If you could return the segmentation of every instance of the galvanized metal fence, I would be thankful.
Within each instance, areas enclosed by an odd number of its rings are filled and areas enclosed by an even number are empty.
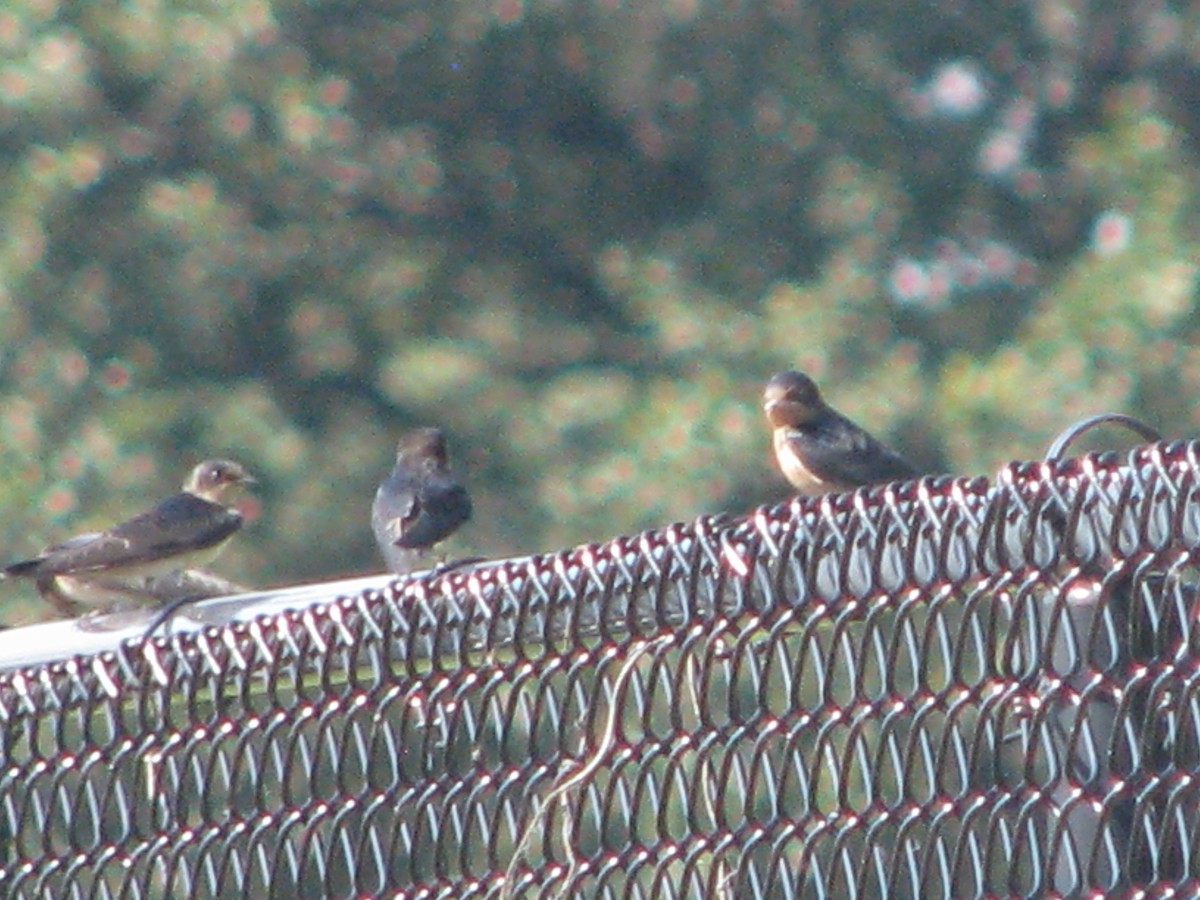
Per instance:
[[[714,517],[549,555],[493,563],[422,579],[320,585],[301,595],[207,603],[209,623],[146,641],[83,633],[67,624],[0,634],[0,680],[0,894],[7,897],[793,897],[1200,896],[1200,655],[1197,651],[1200,444],[1156,444],[1129,454],[1006,467],[995,480],[935,479],[759,510],[746,518]]]

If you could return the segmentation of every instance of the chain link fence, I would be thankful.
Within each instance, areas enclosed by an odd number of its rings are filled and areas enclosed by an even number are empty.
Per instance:
[[[936,479],[760,509],[747,518],[712,517],[554,554],[491,563],[427,578],[313,586],[302,609],[254,615],[271,604],[240,608],[235,620],[97,648],[72,625],[56,625],[55,661],[27,662],[36,627],[0,634],[0,728],[0,885],[5,898],[309,897],[502,898],[511,897],[740,898],[1200,896],[1200,702],[1197,646],[1198,444],[1155,444],[1118,455],[1006,467],[995,480]],[[203,606],[210,618],[233,604]]]

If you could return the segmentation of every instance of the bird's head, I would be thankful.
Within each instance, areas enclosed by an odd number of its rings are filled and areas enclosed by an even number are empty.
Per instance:
[[[196,466],[189,475],[183,486],[183,490],[215,503],[230,504],[248,486],[257,482],[242,465],[230,460],[219,459],[205,461]]]
[[[824,410],[825,406],[817,386],[807,375],[796,371],[786,371],[773,376],[765,386],[763,408],[772,427],[798,427],[811,421]]]
[[[449,465],[444,435],[440,429],[433,427],[427,427],[414,430],[404,435],[399,441],[396,458],[397,464],[404,463],[414,466],[423,465],[433,468],[444,468]]]

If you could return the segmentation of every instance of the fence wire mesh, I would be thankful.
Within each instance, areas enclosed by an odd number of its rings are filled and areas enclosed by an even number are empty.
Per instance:
[[[125,643],[112,651],[0,674],[0,882],[7,897],[804,897],[1199,896],[1200,682],[1197,649],[1198,444],[1180,442],[1053,464],[1012,464],[991,481],[941,478],[763,509],[746,518],[712,517],[563,552],[405,581],[242,624]]]

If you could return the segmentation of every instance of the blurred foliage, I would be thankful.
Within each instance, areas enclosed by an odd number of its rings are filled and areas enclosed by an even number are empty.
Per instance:
[[[988,474],[1010,458],[1034,458],[1069,421],[1096,410],[1131,411],[1179,437],[1197,426],[1195,148],[1200,131],[1200,10],[1185,4],[767,2],[737,5],[683,0],[413,0],[409,2],[25,2],[0,9],[0,495],[6,556],[16,559],[63,535],[110,523],[171,490],[197,459],[229,454],[260,476],[255,519],[216,568],[235,580],[267,585],[379,569],[367,522],[370,499],[404,428],[441,425],[478,510],[449,552],[500,555],[554,548],[722,509],[737,511],[784,497],[758,404],[761,384],[777,369],[799,366],[817,377],[830,399],[930,470]],[[10,620],[41,614],[24,588],[3,597]]]

